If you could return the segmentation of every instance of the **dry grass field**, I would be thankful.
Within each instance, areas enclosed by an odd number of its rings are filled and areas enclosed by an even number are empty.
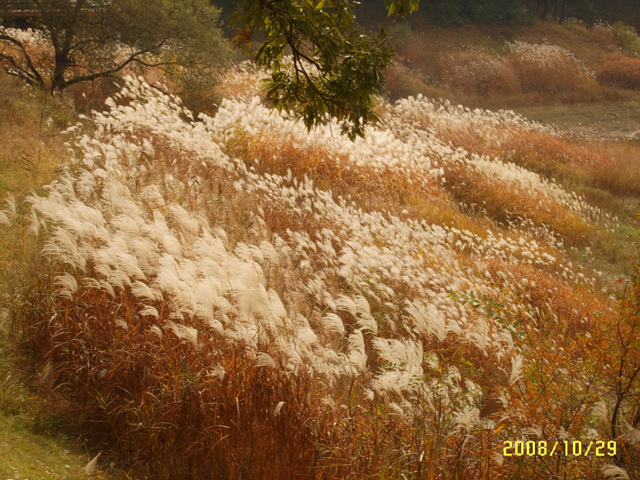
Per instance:
[[[297,119],[271,111],[260,103],[260,73],[244,63],[226,72],[217,94],[225,98],[214,115],[194,119],[178,100],[133,77],[98,110],[79,116],[72,101],[36,97],[1,76],[0,97],[3,149],[0,153],[2,309],[6,333],[3,349],[21,361],[0,365],[0,428],[33,444],[32,431],[83,438],[92,451],[65,462],[76,473],[100,450],[97,466],[116,479],[391,479],[636,478],[640,475],[639,424],[640,295],[635,214],[640,194],[640,147],[586,112],[632,116],[638,92],[613,81],[611,59],[624,54],[607,28],[544,24],[515,31],[476,29],[403,31],[397,66],[388,72],[389,92],[378,103],[379,124],[368,126],[365,139],[347,140],[336,121],[308,132]],[[52,458],[23,446],[22,466],[67,479]],[[555,126],[526,119],[515,111],[531,111],[541,119],[565,118]],[[14,453],[0,440],[0,457]],[[620,116],[620,133],[629,125]]]

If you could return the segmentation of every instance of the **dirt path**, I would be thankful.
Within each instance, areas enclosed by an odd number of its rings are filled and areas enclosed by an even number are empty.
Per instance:
[[[640,140],[640,100],[626,100],[621,102],[595,103],[581,103],[569,105],[541,106],[514,108],[513,110],[529,119],[556,126],[561,130],[598,138],[625,140]]]

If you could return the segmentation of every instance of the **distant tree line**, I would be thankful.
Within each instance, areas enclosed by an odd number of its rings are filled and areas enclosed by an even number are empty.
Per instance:
[[[513,25],[529,23],[539,19],[555,20],[561,22],[571,17],[590,23],[600,19],[611,22],[621,21],[640,28],[640,0],[421,0],[419,10],[412,15],[410,19],[443,26],[452,26],[470,23],[494,25]],[[374,0],[362,0],[356,11],[365,23],[378,22],[385,18],[384,3]]]

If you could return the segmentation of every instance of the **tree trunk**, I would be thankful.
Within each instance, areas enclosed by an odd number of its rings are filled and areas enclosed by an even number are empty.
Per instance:
[[[62,91],[66,86],[65,74],[68,67],[69,63],[68,53],[63,51],[55,51],[55,65],[53,74],[52,85],[51,87],[52,91]]]

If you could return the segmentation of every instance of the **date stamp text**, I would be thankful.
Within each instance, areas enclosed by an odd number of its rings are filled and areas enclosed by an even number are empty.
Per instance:
[[[537,441],[505,441],[503,447],[503,457],[510,457],[533,456],[552,456],[556,455],[565,456],[587,456],[591,455],[601,457],[617,455],[617,445],[616,441],[587,441],[575,440],[553,441],[539,440]]]

